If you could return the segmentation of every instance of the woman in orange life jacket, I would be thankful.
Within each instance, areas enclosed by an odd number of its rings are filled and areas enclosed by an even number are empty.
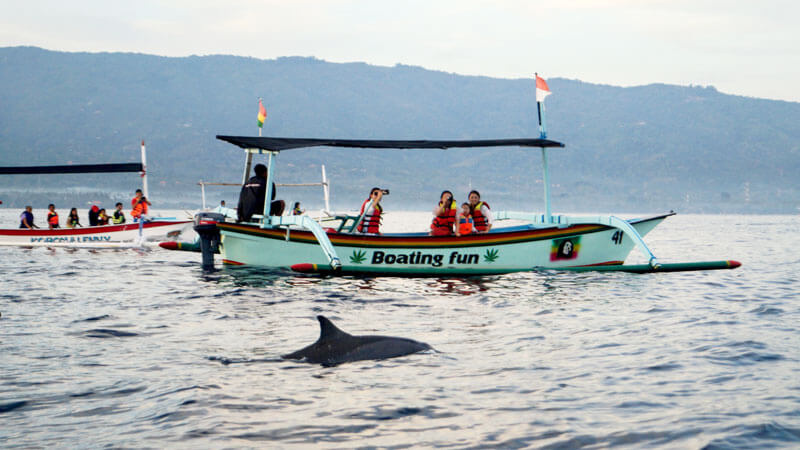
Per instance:
[[[440,197],[440,201],[435,209],[433,210],[434,218],[431,225],[431,230],[429,234],[433,236],[448,236],[453,234],[461,236],[456,225],[457,204],[449,190],[444,190]]]
[[[361,233],[376,234],[380,234],[379,228],[381,221],[381,215],[383,210],[379,203],[385,191],[377,187],[371,189],[369,197],[363,202],[358,216],[364,215],[363,219],[356,229]],[[365,213],[365,209],[370,201],[371,199],[372,203]]]
[[[473,233],[473,219],[471,215],[471,209],[470,204],[466,202],[461,205],[461,211],[458,217],[458,230],[460,235],[467,235]]]
[[[59,220],[58,215],[55,211],[55,207],[54,204],[49,204],[48,209],[47,221],[48,223],[49,229],[59,228]]]
[[[481,201],[480,195],[478,191],[472,190],[468,197],[475,230],[478,233],[488,233],[492,226],[492,215],[488,204]]]

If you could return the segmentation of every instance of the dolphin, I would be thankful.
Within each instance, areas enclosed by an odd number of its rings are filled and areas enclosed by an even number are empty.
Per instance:
[[[407,355],[431,349],[428,344],[405,338],[382,336],[353,336],[339,329],[328,319],[319,314],[316,319],[319,321],[321,330],[319,339],[314,343],[297,351],[282,356],[283,359],[302,360],[309,363],[330,367],[346,362],[365,360],[379,360]]]

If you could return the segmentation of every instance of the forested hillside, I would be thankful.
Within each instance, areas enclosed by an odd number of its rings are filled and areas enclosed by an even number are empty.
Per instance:
[[[164,206],[194,208],[199,204],[198,180],[240,182],[243,156],[238,148],[214,139],[216,135],[256,135],[257,98],[263,97],[268,114],[263,133],[274,136],[407,139],[462,139],[538,137],[533,81],[456,75],[409,66],[381,67],[360,63],[338,64],[310,58],[290,57],[268,60],[229,56],[172,58],[128,53],[63,53],[28,47],[0,48],[0,166],[75,163],[138,162],[140,139],[147,141],[151,196]],[[800,202],[800,104],[722,94],[712,87],[653,85],[624,88],[557,78],[547,79],[553,94],[547,98],[548,137],[565,143],[567,148],[549,150],[554,211],[660,212],[672,209],[681,212],[797,213]],[[372,185],[392,189],[385,202],[387,209],[429,209],[442,189],[451,189],[461,201],[469,187],[479,189],[495,209],[541,209],[541,156],[538,149],[391,151],[316,148],[282,152],[276,174],[281,182],[317,181],[320,164],[325,164],[332,183],[333,206],[338,209],[355,208]],[[94,176],[5,176],[0,179],[0,200],[12,207],[54,199],[63,202],[111,201],[125,197],[138,186],[138,175]],[[321,196],[315,189],[281,193],[312,208],[321,207]],[[235,202],[235,192],[221,190],[208,196]]]

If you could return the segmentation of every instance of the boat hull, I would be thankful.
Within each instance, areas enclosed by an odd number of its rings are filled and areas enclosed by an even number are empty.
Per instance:
[[[456,237],[436,237],[418,234],[393,234],[376,236],[328,233],[329,238],[342,264],[342,273],[398,274],[418,276],[431,275],[479,275],[498,274],[545,268],[579,267],[622,264],[635,244],[618,229],[600,224],[582,224],[563,227],[550,227],[546,228],[522,227],[494,230],[490,233]],[[220,223],[219,227],[221,235],[221,252],[224,264],[247,265],[274,268],[293,268],[300,271],[323,272],[330,268],[328,259],[311,232],[292,229],[262,229],[254,225]],[[657,226],[666,216],[655,217],[630,222],[642,237]]]
[[[39,229],[30,230],[26,229],[0,229],[0,245],[45,245],[82,246],[99,246],[116,243],[137,241],[139,237],[139,223],[127,223],[126,224],[83,227],[77,228]],[[145,239],[151,241],[160,240],[179,233],[189,225],[191,221],[156,221],[144,222],[142,233]]]

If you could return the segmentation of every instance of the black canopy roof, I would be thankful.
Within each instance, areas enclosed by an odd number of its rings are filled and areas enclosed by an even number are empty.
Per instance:
[[[109,164],[86,164],[46,166],[28,166],[6,167],[0,167],[0,175],[29,174],[56,174],[79,173],[101,173],[124,172],[138,172],[143,170],[142,163],[111,163]]]
[[[298,138],[230,136],[216,135],[217,139],[231,143],[245,149],[254,148],[266,150],[277,151],[318,146],[359,148],[394,149],[434,149],[511,146],[530,147],[565,147],[562,143],[546,139],[518,138],[514,139],[472,140],[370,140]]]

